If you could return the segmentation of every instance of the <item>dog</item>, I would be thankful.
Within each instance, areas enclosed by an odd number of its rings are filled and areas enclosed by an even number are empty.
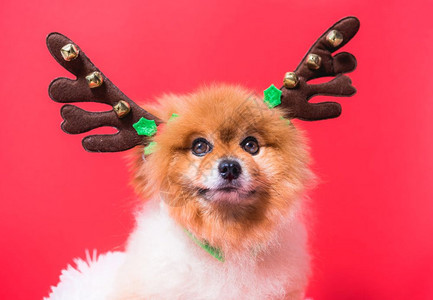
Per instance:
[[[277,109],[271,110],[258,98],[249,91],[236,86],[216,85],[202,88],[193,94],[182,96],[167,96],[160,100],[161,105],[152,109],[147,108],[151,113],[166,118],[167,124],[154,139],[157,144],[156,151],[142,160],[142,149],[138,150],[135,161],[133,183],[137,192],[145,199],[151,199],[137,218],[137,227],[130,237],[126,251],[126,260],[119,272],[119,299],[302,299],[309,274],[309,260],[306,229],[303,220],[303,194],[307,185],[311,184],[313,176],[308,167],[309,156],[302,133],[283,117],[284,113]],[[206,252],[196,243],[196,239],[204,242],[219,251],[223,257],[223,262]],[[180,116],[168,122],[172,113],[176,113]]]
[[[310,157],[304,133],[293,124],[292,119],[317,120],[338,117],[341,112],[340,104],[333,102],[307,103],[312,96],[320,94],[349,97],[355,93],[349,78],[341,74],[355,70],[356,60],[351,54],[343,52],[331,57],[331,53],[349,41],[356,34],[360,22],[352,16],[339,21],[318,39],[296,70],[286,74],[283,88],[278,89],[273,85],[265,91],[264,102],[260,95],[240,86],[225,84],[213,84],[184,95],[164,95],[155,104],[139,107],[116,88],[69,39],[57,33],[47,36],[48,48],[57,61],[77,76],[76,82],[65,78],[54,79],[49,90],[51,98],[58,102],[95,101],[113,105],[113,111],[92,113],[70,105],[62,107],[63,124],[62,129],[68,133],[81,133],[106,124],[120,129],[117,134],[89,136],[83,139],[84,149],[91,151],[121,151],[135,147],[132,156],[132,183],[143,204],[136,215],[136,226],[128,239],[125,252],[113,252],[76,261],[77,268],[69,266],[62,274],[58,286],[54,287],[48,299],[138,299],[278,299],[303,300],[311,271],[306,222],[308,211],[306,191],[314,185],[315,177],[309,167]],[[333,80],[320,84],[308,85],[307,80],[324,76],[336,76]]]

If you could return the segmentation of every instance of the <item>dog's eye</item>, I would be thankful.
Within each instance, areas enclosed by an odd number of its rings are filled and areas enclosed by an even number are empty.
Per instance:
[[[250,136],[246,138],[240,144],[244,150],[252,155],[256,155],[259,151],[259,145],[257,139],[251,136]]]
[[[204,156],[204,155],[212,150],[212,146],[211,145],[206,139],[202,138],[198,138],[194,140],[192,144],[192,153],[197,156]]]

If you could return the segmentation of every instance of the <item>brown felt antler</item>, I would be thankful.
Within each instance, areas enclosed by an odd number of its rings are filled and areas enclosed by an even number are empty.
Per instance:
[[[56,33],[50,33],[46,40],[49,51],[59,64],[76,76],[76,81],[68,78],[58,78],[52,81],[49,87],[49,95],[54,101],[62,103],[75,102],[97,102],[111,105],[114,110],[101,112],[89,112],[72,105],[64,105],[61,110],[61,114],[64,120],[61,127],[66,133],[75,134],[83,133],[99,127],[106,126],[114,127],[119,130],[116,134],[91,135],[84,138],[82,142],[84,148],[91,152],[114,152],[126,150],[138,145],[147,143],[147,137],[155,133],[156,126],[163,122],[140,107],[125,95],[107,78],[97,69],[76,44],[62,34]]]
[[[356,67],[356,59],[352,54],[345,52],[339,53],[332,57],[332,53],[341,48],[352,39],[359,29],[360,24],[358,19],[354,17],[348,17],[341,20],[328,29],[314,44],[310,49],[295,71],[286,73],[284,81],[284,85],[281,89],[281,106],[287,110],[286,117],[313,121],[338,117],[341,113],[341,107],[339,103],[333,102],[311,103],[307,102],[316,95],[339,96],[351,96],[356,93],[356,90],[351,84],[350,78],[342,74],[353,71]],[[329,82],[318,84],[308,84],[309,80],[316,78],[329,76],[336,77]]]

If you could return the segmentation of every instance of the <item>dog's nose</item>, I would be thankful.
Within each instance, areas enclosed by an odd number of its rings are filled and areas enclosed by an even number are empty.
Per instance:
[[[230,180],[237,179],[240,175],[242,171],[240,164],[236,161],[232,160],[225,160],[221,161],[218,167],[220,174],[223,179]]]

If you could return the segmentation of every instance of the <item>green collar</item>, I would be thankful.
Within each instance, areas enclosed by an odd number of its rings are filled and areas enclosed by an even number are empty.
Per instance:
[[[210,246],[207,242],[203,242],[196,238],[191,232],[186,229],[184,229],[188,236],[199,246],[219,261],[224,262],[224,257],[220,249]]]

